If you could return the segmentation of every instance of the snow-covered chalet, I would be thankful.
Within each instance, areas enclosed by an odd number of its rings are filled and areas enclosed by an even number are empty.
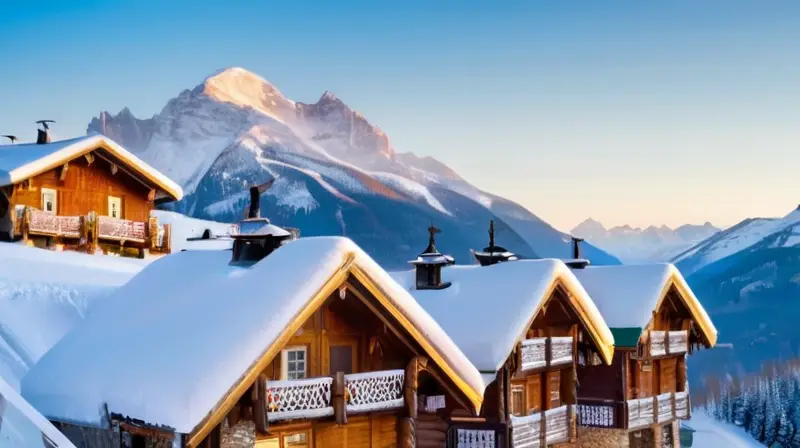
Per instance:
[[[98,249],[118,252],[124,247],[141,256],[147,250],[169,252],[169,234],[150,214],[156,204],[182,199],[182,189],[167,177],[107,137],[96,134],[60,141],[51,141],[47,122],[42,122],[44,129],[39,129],[37,143],[0,145],[0,241],[13,241],[22,240],[31,245],[61,249],[72,249],[93,252]]]

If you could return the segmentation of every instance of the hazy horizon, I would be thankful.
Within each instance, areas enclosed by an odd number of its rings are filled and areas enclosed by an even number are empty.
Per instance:
[[[103,110],[115,113],[127,106],[140,119],[157,114],[167,101],[223,67],[241,66],[264,77],[294,101],[313,102],[328,89],[387,133],[395,150],[436,157],[478,187],[517,202],[564,232],[591,216],[609,228],[626,224],[635,227],[712,223],[718,227],[732,226],[747,217],[782,217],[796,207],[800,104],[800,48],[793,44],[800,36],[795,20],[800,4],[782,1],[766,4],[738,1],[678,1],[646,5],[575,2],[544,4],[510,1],[503,4],[430,4],[419,0],[391,6],[361,1],[231,5],[223,8],[213,2],[112,2],[72,1],[9,5],[0,20],[0,45],[6,50],[4,71],[0,78],[0,134],[12,133],[27,141],[34,137],[35,119],[55,119],[54,134],[66,138],[84,133],[89,120]]]

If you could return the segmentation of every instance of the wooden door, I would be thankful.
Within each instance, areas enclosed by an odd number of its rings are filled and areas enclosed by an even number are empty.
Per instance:
[[[326,358],[328,369],[328,375],[334,375],[338,372],[343,372],[347,374],[358,372],[358,338],[345,336],[332,336],[328,338]]]

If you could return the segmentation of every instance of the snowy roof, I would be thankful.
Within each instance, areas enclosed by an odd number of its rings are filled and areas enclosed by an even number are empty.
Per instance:
[[[598,266],[574,270],[574,273],[595,301],[609,327],[614,328],[638,328],[645,329],[652,319],[653,312],[659,309],[671,286],[675,287],[684,303],[711,346],[716,345],[717,331],[705,310],[675,266],[671,264],[651,264],[645,265]]]
[[[17,393],[13,388],[0,378],[0,447],[12,447],[49,448],[53,445],[57,448],[76,448],[73,444],[56,428]]]
[[[176,200],[180,200],[183,196],[183,192],[180,186],[109,138],[98,134],[85,136],[43,144],[30,143],[26,144],[0,145],[0,186],[8,185],[17,183],[56,167],[101,147],[125,163]]]
[[[604,359],[609,363],[613,355],[613,337],[592,300],[566,265],[562,261],[551,259],[538,259],[500,263],[488,266],[467,265],[446,267],[442,271],[442,282],[452,282],[450,287],[438,290],[417,290],[415,286],[415,270],[390,273],[394,278],[409,291],[445,330],[478,369],[483,373],[496,372],[504,363],[518,342],[523,339],[534,318],[555,287],[560,283],[571,295],[571,301]]]
[[[146,265],[146,261],[99,255],[90,255],[73,252],[57,252],[8,243],[0,243],[0,329],[0,376],[14,388],[18,388],[20,380],[37,361],[70,330],[80,323],[96,304],[100,302],[117,287],[125,283]]]
[[[479,410],[485,386],[482,377],[457,346],[417,302],[350,239],[339,237],[302,238],[288,243],[249,268],[229,267],[230,251],[190,251],[173,254],[156,261],[98,306],[84,323],[51,349],[23,379],[22,394],[49,418],[93,424],[99,421],[101,403],[107,403],[110,412],[172,427],[198,441],[221,420],[245,389],[279,352],[282,345],[351,273],[416,337],[429,356]]]

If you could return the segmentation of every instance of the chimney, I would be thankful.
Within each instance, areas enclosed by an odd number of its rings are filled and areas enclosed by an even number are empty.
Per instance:
[[[580,243],[584,241],[584,239],[572,236],[571,238],[572,246],[572,259],[564,261],[566,265],[573,269],[582,269],[586,267],[590,264],[589,260],[581,258],[580,253]]]
[[[258,186],[254,186],[250,188],[250,203],[248,215],[248,219],[259,218],[260,216],[260,192]]]
[[[450,286],[451,282],[442,282],[442,268],[455,262],[451,256],[441,254],[435,247],[435,234],[440,233],[441,230],[432,225],[428,228],[429,237],[429,241],[428,245],[418,257],[409,263],[415,266],[416,276],[416,289],[420,290],[429,289],[443,289]]]
[[[482,267],[508,261],[515,261],[519,259],[519,257],[503,247],[495,245],[495,234],[494,221],[490,219],[489,230],[489,245],[482,250],[484,251],[472,251],[473,255]]]
[[[49,132],[49,127],[48,123],[55,123],[55,120],[40,120],[35,122],[42,125],[42,129],[37,129],[37,144],[46,144],[51,142],[51,138]]]

